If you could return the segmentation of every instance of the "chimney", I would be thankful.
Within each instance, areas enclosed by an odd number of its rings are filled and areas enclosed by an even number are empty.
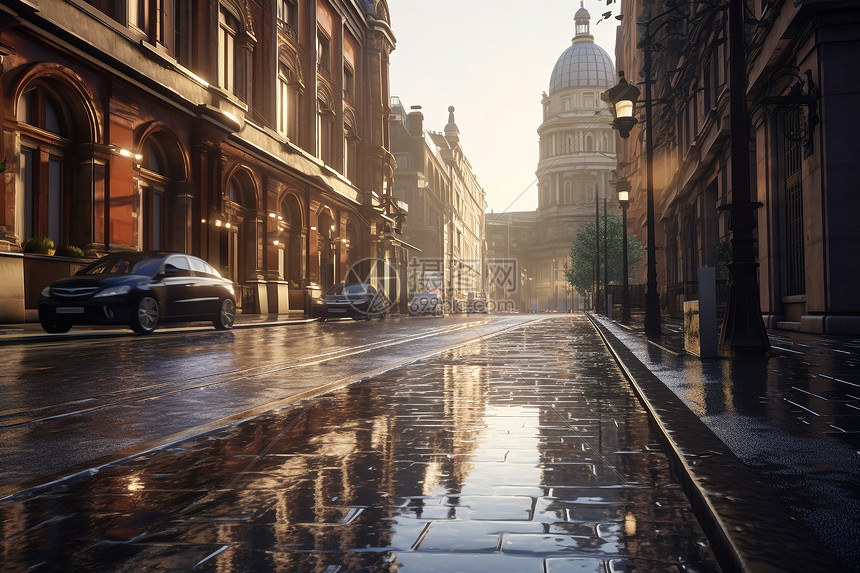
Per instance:
[[[410,111],[407,117],[408,121],[407,125],[409,133],[414,136],[423,136],[423,123],[424,117],[422,111],[421,113],[422,106],[418,105],[414,105],[409,108],[413,111]]]

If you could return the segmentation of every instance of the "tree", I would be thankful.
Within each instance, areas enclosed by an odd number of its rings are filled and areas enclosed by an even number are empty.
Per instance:
[[[566,279],[577,291],[582,296],[590,295],[595,285],[595,222],[588,222],[580,227],[570,252],[572,264],[566,271]],[[612,216],[601,222],[600,233],[600,280],[602,284],[605,268],[608,274],[609,284],[623,284],[622,241],[623,231],[621,218]],[[636,271],[645,253],[643,246],[635,235],[626,236],[628,248],[628,275],[630,284],[635,284]],[[605,250],[604,241],[609,240]],[[608,253],[608,261],[604,255]]]

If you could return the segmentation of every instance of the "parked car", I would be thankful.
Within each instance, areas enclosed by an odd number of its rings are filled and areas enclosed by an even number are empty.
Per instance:
[[[420,293],[414,295],[409,305],[409,313],[414,316],[419,315],[424,315],[443,316],[443,304],[437,293]]]
[[[379,290],[367,283],[338,283],[329,288],[319,300],[314,313],[322,320],[347,317],[357,320],[363,319],[368,320],[374,317],[384,318],[389,307],[389,302],[383,291]]]
[[[466,313],[489,313],[489,305],[485,293],[476,293],[474,294],[470,294],[466,303]]]
[[[85,324],[106,325],[116,324],[127,325],[136,333],[150,333],[159,325],[166,322],[206,320],[211,321],[216,329],[225,330],[233,326],[236,308],[234,287],[232,282],[221,277],[217,271],[203,260],[187,254],[163,252],[131,252],[109,254],[78,271],[74,276],[59,280],[42,291],[39,302],[39,318],[44,331],[51,333],[68,332],[72,326]]]

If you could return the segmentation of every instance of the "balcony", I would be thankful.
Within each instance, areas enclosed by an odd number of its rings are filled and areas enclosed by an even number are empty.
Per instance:
[[[317,62],[317,71],[319,75],[327,81],[331,83],[331,73],[328,67],[322,62]]]
[[[279,31],[285,36],[290,39],[295,43],[298,43],[298,35],[296,29],[288,22],[283,20],[279,20],[278,25]]]

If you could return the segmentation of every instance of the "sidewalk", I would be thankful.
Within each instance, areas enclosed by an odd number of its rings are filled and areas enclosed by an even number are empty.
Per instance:
[[[18,324],[0,324],[0,345],[94,338],[125,336],[135,336],[131,329],[120,325],[104,326],[74,326],[68,333],[58,334],[49,334],[44,331],[38,321]],[[234,328],[248,328],[306,323],[317,319],[305,318],[303,311],[281,314],[236,314]],[[203,321],[199,322],[170,324],[158,327],[158,332],[195,331],[212,330],[212,325]]]
[[[675,424],[663,410],[667,403],[677,399],[720,440],[712,448],[727,449],[754,473],[748,477],[780,497],[793,511],[797,519],[816,533],[852,571],[860,571],[860,400],[860,338],[824,336],[782,331],[768,331],[773,350],[765,358],[703,359],[683,353],[683,333],[680,323],[664,324],[664,334],[659,340],[646,339],[640,321],[626,327],[600,316],[591,316],[599,326],[615,356],[646,400],[650,400],[660,423]],[[685,440],[684,431],[672,434],[673,447],[681,451],[693,481],[721,480],[708,472],[721,470],[706,467],[713,458],[698,459],[694,452],[702,452],[702,444]],[[748,500],[739,507],[703,492],[704,499],[730,521],[748,513],[769,512],[769,508]]]

